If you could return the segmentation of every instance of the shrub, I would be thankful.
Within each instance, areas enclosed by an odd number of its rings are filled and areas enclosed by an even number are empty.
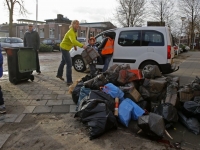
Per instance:
[[[53,51],[53,47],[45,44],[41,44],[39,50],[41,52],[52,52]]]

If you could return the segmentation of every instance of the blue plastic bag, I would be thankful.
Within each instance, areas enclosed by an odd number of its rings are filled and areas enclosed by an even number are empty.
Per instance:
[[[119,88],[111,83],[109,83],[105,85],[102,89],[102,91],[110,95],[112,95],[110,96],[114,98],[118,97],[120,100],[120,104],[121,102],[124,98],[123,99],[124,94]]]
[[[131,116],[132,120],[138,120],[139,116],[142,116],[145,112],[143,109],[130,99],[128,98],[124,99],[124,101],[126,101],[132,105],[133,106],[132,115]]]
[[[89,96],[89,94],[91,90],[90,88],[85,88],[84,86],[82,87],[81,88],[78,101],[76,109],[77,112],[78,108],[78,107],[81,101],[85,96]]]
[[[118,113],[119,119],[121,123],[127,127],[128,127],[129,121],[130,123],[132,113],[133,107],[128,101],[123,100],[119,106]]]

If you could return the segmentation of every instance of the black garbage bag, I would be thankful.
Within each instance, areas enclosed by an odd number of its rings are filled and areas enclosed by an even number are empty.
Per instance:
[[[176,108],[171,104],[169,103],[163,103],[165,104],[161,104],[155,109],[154,113],[155,113],[163,117],[165,122],[165,124],[166,126],[164,127],[169,128],[174,123],[178,122],[178,116]]]
[[[150,136],[156,136],[162,138],[164,136],[165,132],[165,126],[164,121],[162,117],[163,116],[158,115],[154,113],[150,113],[149,115],[140,116],[138,120],[138,125],[142,130],[144,133]]]
[[[93,99],[106,100],[109,108],[111,111],[114,111],[115,105],[115,99],[113,98],[109,95],[99,90],[92,90],[89,95],[89,99]]]
[[[192,132],[197,135],[200,133],[200,124],[196,118],[188,118],[185,116],[184,116],[182,112],[178,111],[179,119],[180,122],[185,126]]]
[[[137,105],[141,107],[143,109],[145,109],[150,112],[151,110],[151,102],[150,101],[142,100],[138,102],[137,101]]]
[[[78,83],[75,87],[72,92],[72,98],[75,104],[77,104],[79,98],[80,90],[83,85],[83,81],[82,81]]]
[[[97,90],[102,86],[103,86],[108,83],[108,81],[103,74],[100,74],[95,77],[85,82],[84,81],[84,86],[87,88],[94,89],[92,90]]]
[[[143,74],[145,78],[152,79],[154,79],[156,77],[161,77],[162,75],[157,65],[148,65],[144,67],[142,71]]]
[[[81,79],[83,80],[81,81],[85,82],[93,78],[89,75],[87,75]]]
[[[114,85],[118,85],[117,78],[118,80],[120,70],[130,70],[131,69],[129,64],[123,65],[118,65],[116,64],[112,66],[108,68],[109,69],[105,72],[106,76],[106,79],[110,82],[108,83],[113,83]]]
[[[109,110],[108,104],[106,100],[102,100],[92,99],[90,100],[89,100],[82,106],[81,110],[76,113],[75,116],[76,117],[80,117],[82,122],[87,124],[89,128],[90,135],[90,139],[93,139],[98,137],[104,133],[105,132],[113,128],[114,129],[118,128],[117,127],[117,121],[111,110]]]
[[[200,115],[200,96],[198,96],[194,98],[194,101],[189,101],[185,102],[183,108],[184,106],[184,109],[193,115]]]

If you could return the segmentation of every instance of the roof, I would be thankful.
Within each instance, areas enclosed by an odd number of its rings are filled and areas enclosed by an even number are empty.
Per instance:
[[[35,21],[37,20],[35,20],[23,19],[17,19],[17,21],[20,21],[33,22],[37,22]],[[37,21],[39,24],[40,23],[46,23],[43,21]]]
[[[57,21],[59,19],[56,18],[54,19],[47,19],[44,21]],[[73,21],[67,18],[61,18],[61,20],[66,21]]]

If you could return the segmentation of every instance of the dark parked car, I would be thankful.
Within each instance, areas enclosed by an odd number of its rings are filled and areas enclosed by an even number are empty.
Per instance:
[[[46,39],[44,40],[40,43],[52,46],[54,50],[60,50],[60,46],[61,40],[55,39]]]

